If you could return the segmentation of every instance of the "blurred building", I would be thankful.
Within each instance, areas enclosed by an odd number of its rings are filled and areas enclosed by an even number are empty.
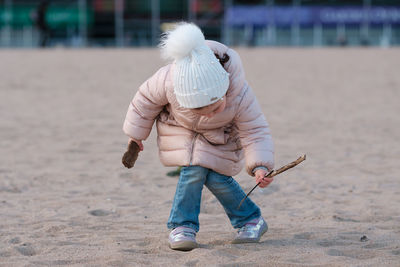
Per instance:
[[[339,1],[327,0],[323,1],[305,0],[152,0],[49,0],[46,8],[40,12],[41,0],[0,0],[0,47],[35,47],[40,45],[76,47],[87,46],[93,47],[100,46],[147,46],[156,45],[161,33],[177,21],[193,21],[203,29],[207,38],[221,41],[230,45],[267,46],[400,46],[400,0],[379,0]]]

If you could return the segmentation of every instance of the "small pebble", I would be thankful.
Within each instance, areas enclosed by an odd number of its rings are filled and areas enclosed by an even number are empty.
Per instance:
[[[88,211],[90,212],[88,213],[94,216],[106,216],[110,214],[110,212],[105,210],[99,209],[97,210]]]
[[[363,235],[360,239],[361,242],[365,242],[369,240],[367,236],[365,235]]]

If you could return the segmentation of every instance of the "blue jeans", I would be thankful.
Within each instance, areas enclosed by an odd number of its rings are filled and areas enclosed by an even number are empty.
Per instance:
[[[199,222],[198,218],[200,211],[200,207],[202,190],[204,184],[213,193],[222,205],[234,228],[239,228],[245,225],[249,221],[262,215],[257,205],[248,198],[245,200],[238,211],[237,207],[241,201],[246,195],[238,183],[232,177],[223,175],[209,169],[199,166],[189,166],[181,168],[180,177],[177,186],[175,195],[169,219],[167,225],[171,229],[181,226],[187,226],[199,232]]]

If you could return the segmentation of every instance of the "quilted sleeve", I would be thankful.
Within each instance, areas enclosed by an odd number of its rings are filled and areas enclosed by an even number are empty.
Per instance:
[[[246,161],[246,170],[250,176],[254,176],[253,169],[260,166],[266,167],[269,171],[274,168],[274,149],[273,142],[271,137],[269,125],[265,118],[254,94],[249,86],[245,84],[246,89],[239,105],[238,111],[235,117],[235,123],[237,127],[242,147],[243,147]]]
[[[162,110],[164,106],[168,104],[168,101],[166,95],[165,81],[169,71],[169,66],[167,66],[162,68],[140,86],[129,106],[123,126],[124,133],[130,137],[139,140],[145,140],[150,134],[154,121]]]

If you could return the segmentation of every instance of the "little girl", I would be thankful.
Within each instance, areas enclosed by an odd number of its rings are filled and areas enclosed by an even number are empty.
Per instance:
[[[130,104],[123,127],[124,132],[129,136],[129,149],[123,159],[125,166],[132,166],[136,158],[125,157],[135,149],[143,150],[142,140],[146,139],[150,133],[155,119],[157,127],[159,154],[162,163],[166,166],[182,166],[181,172],[167,226],[171,230],[168,243],[173,250],[190,250],[198,246],[194,237],[199,230],[199,217],[202,188],[204,184],[213,193],[222,205],[233,227],[239,230],[232,243],[258,242],[268,227],[261,215],[260,209],[248,197],[238,210],[238,204],[246,196],[241,187],[232,177],[240,172],[243,167],[245,158],[247,172],[256,179],[262,189],[272,182],[274,178],[264,178],[268,171],[273,169],[273,147],[268,124],[252,91],[245,79],[244,72],[239,55],[233,50],[220,43],[213,41],[206,41],[200,29],[195,24],[179,23],[175,29],[165,34],[160,45],[163,57],[169,59],[173,62],[161,68],[141,86]]]

